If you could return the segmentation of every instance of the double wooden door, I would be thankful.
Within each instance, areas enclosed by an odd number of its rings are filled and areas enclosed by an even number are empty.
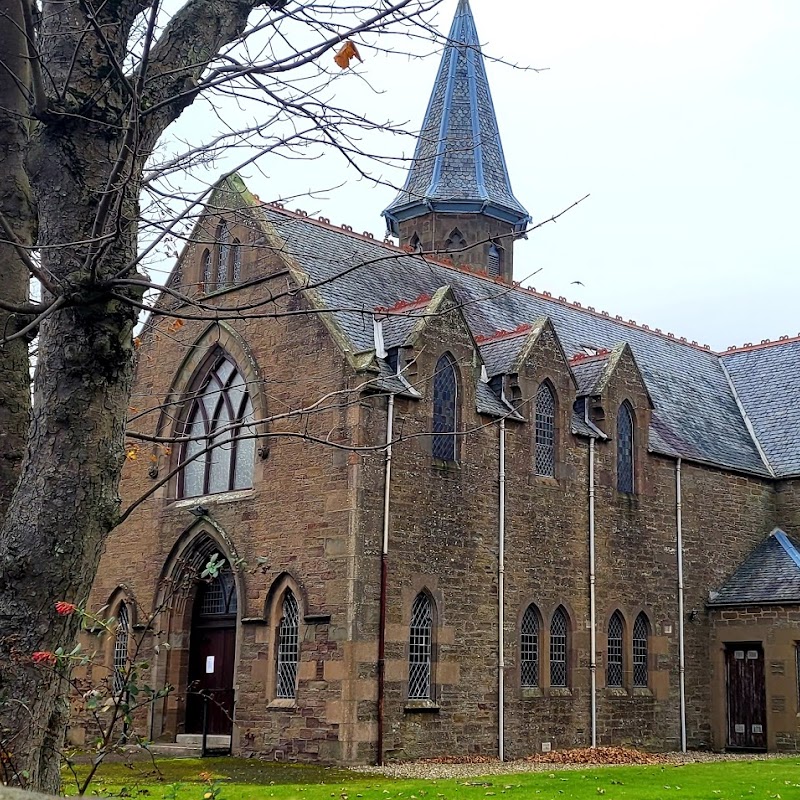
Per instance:
[[[765,670],[763,646],[759,643],[732,643],[726,645],[725,655],[727,699],[727,748],[759,749],[767,749],[766,714]]]

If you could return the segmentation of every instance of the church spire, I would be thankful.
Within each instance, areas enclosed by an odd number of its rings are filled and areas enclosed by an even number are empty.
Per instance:
[[[485,221],[486,237],[499,236],[495,249],[511,251],[511,239],[522,234],[530,220],[528,213],[513,195],[504,156],[478,35],[468,0],[460,0],[428,105],[413,161],[403,188],[383,214],[391,233],[401,238],[401,244],[420,244],[425,249],[452,249],[453,233],[467,241],[477,239],[466,234],[464,217],[474,222],[479,216]],[[495,264],[487,246],[482,253],[485,258],[476,259],[473,252],[458,261]],[[424,235],[424,221],[435,222],[440,235]],[[445,215],[458,217],[447,231]]]

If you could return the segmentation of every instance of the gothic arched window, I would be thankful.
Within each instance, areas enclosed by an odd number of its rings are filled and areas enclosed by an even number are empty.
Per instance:
[[[199,615],[203,617],[236,616],[238,607],[235,579],[227,564],[217,575],[205,583],[201,582],[196,610]]]
[[[217,350],[195,381],[183,433],[188,439],[181,448],[180,461],[186,462],[179,479],[178,492],[180,497],[192,497],[252,487],[255,446],[254,410],[246,382],[233,361],[221,349]]]
[[[636,618],[633,629],[633,686],[643,688],[648,686],[648,642],[650,625],[646,615],[642,612]]]
[[[237,285],[241,280],[242,256],[242,249],[240,241],[235,238],[232,247],[232,282]]]
[[[117,625],[115,633],[113,655],[113,693],[115,697],[120,697],[123,693],[128,681],[130,622],[129,611],[127,605],[123,600],[120,604],[117,616]]]
[[[634,493],[634,422],[633,413],[630,405],[626,400],[620,407],[617,418],[617,488],[620,492],[629,493]]]
[[[520,674],[522,687],[537,687],[539,683],[539,616],[535,607],[532,603],[526,610],[522,621],[520,645]]]
[[[555,419],[556,405],[554,392],[548,382],[544,382],[539,387],[536,398],[535,413],[535,471],[537,475],[551,477],[555,477]]]
[[[218,251],[217,266],[216,288],[223,288],[228,284],[229,276],[229,261],[231,252],[230,233],[229,228],[224,220],[218,225],[216,238]]]
[[[445,242],[445,246],[447,250],[459,250],[465,248],[467,244],[466,240],[460,230],[456,226],[449,234]]]
[[[456,461],[456,434],[458,419],[458,384],[456,367],[454,359],[448,354],[443,354],[437,363],[433,380],[433,422],[432,453],[434,458],[446,461]]]
[[[277,641],[277,669],[276,694],[277,698],[294,699],[296,695],[297,676],[299,657],[299,611],[297,602],[291,590],[287,588],[282,605],[282,615],[279,627]]]
[[[409,636],[408,699],[432,699],[432,655],[433,611],[431,598],[422,591],[415,599],[412,608]]]
[[[623,620],[620,612],[616,611],[609,620],[607,639],[607,666],[606,685],[610,687],[623,687]]]
[[[550,686],[555,687],[568,687],[568,649],[569,627],[568,617],[563,606],[559,606],[552,618],[550,628]]]
[[[207,292],[212,289],[213,277],[212,259],[210,250],[206,248],[203,253],[202,259],[203,277],[202,279],[203,283],[203,291]]]

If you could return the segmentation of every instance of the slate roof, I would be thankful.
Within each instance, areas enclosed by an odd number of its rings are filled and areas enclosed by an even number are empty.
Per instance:
[[[721,358],[729,373],[743,407],[751,421],[757,438],[772,468],[778,476],[800,475],[800,337],[793,339],[772,343],[723,354]]]
[[[708,606],[734,606],[766,604],[800,603],[800,548],[796,542],[779,529],[775,529],[744,561],[719,590],[710,593]]]
[[[403,189],[384,212],[389,230],[398,235],[397,221],[437,211],[447,213],[481,213],[512,223],[516,230],[523,231],[530,220],[528,213],[513,195],[477,31],[468,0],[460,0],[428,105],[410,169]]]
[[[479,348],[489,376],[501,375],[511,373],[520,350],[527,340],[527,336],[521,334],[488,342],[481,344]]]
[[[629,343],[654,403],[650,436],[651,451],[767,477],[769,473],[748,430],[717,353],[531,291],[504,285],[482,276],[401,251],[392,246],[266,205],[262,211],[276,234],[280,250],[302,270],[348,340],[354,354],[373,349],[372,317],[375,307],[388,308],[426,295],[431,297],[440,287],[451,286],[474,335],[491,335],[500,330],[511,330],[549,316],[568,358],[588,347],[611,349],[621,342]],[[522,336],[508,339],[522,347],[526,339]]]
[[[581,360],[575,361],[571,363],[571,368],[578,385],[578,395],[589,395],[594,394],[602,376],[608,364],[609,358],[609,353],[602,356],[592,357]]]

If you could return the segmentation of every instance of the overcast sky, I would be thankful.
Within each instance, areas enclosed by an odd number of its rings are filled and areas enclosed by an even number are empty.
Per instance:
[[[516,64],[548,69],[537,73],[490,62],[487,67],[514,192],[536,221],[552,216],[587,193],[591,197],[556,223],[547,225],[516,245],[516,278],[540,289],[712,345],[713,349],[800,332],[800,244],[798,240],[800,165],[800,7],[798,0],[673,0],[669,3],[615,0],[470,0],[485,53]],[[249,186],[265,200],[346,183],[341,189],[288,204],[382,236],[385,229],[379,212],[393,199],[394,191],[358,180],[334,152],[313,163],[274,161],[244,173]],[[419,129],[439,59],[412,60],[365,51],[365,62],[334,82],[337,101]],[[411,154],[413,141],[385,134],[380,144],[384,151]],[[446,33],[457,2],[448,0],[437,17],[437,26]],[[375,174],[401,184],[402,174],[375,167]],[[197,109],[182,124],[197,124]]]

